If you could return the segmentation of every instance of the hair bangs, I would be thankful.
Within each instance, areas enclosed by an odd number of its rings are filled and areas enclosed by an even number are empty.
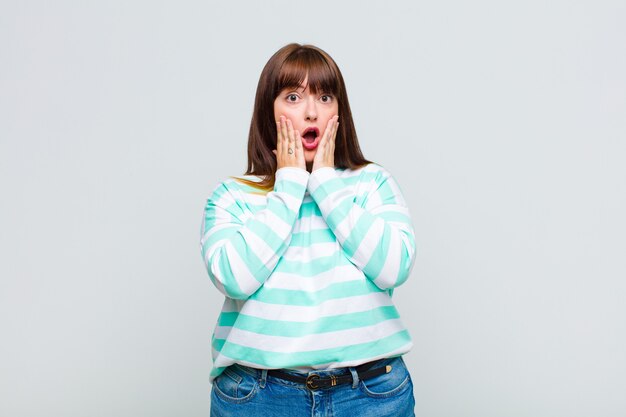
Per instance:
[[[337,73],[323,55],[312,49],[300,49],[288,57],[281,68],[278,78],[278,85],[275,93],[276,97],[283,89],[289,88],[300,89],[305,79],[307,79],[307,85],[312,93],[317,94],[318,92],[329,93],[337,96],[340,91],[340,85]]]

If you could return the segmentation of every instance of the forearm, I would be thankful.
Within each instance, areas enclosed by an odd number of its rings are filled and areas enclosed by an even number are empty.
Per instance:
[[[414,258],[415,250],[414,234],[407,207],[394,200],[402,200],[398,190],[388,184],[384,184],[367,198],[380,200],[382,202],[370,211],[354,203],[355,196],[342,178],[332,168],[315,170],[309,180],[309,191],[320,208],[321,213],[351,262],[381,289],[387,289],[399,286],[408,278]],[[383,200],[390,204],[382,204]]]
[[[247,299],[268,279],[279,260],[289,245],[293,226],[297,218],[304,194],[309,174],[305,170],[294,168],[285,168],[277,171],[274,190],[267,195],[267,206],[251,216],[245,216],[236,201],[225,200],[222,195],[208,201],[205,210],[205,217],[202,228],[201,251],[209,276],[218,289],[228,297],[239,299]]]

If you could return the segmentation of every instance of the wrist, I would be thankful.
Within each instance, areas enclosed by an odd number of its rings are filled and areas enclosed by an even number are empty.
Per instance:
[[[282,166],[284,167],[277,168],[275,175],[276,179],[291,175],[299,175],[301,176],[306,174],[306,176],[310,175],[310,173],[305,169],[301,167],[293,166]]]

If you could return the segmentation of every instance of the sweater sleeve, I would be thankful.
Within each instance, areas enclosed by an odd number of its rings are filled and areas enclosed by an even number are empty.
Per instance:
[[[308,187],[311,195],[318,205],[323,216],[350,260],[357,267],[376,285],[382,290],[393,289],[406,281],[413,266],[415,255],[415,236],[408,209],[399,187],[389,172],[376,165],[379,169],[373,177],[374,185],[367,194],[362,206],[355,203],[355,196],[346,182],[332,167],[319,168],[310,175]]]
[[[298,215],[306,189],[309,173],[302,169],[294,167],[285,167],[276,171],[274,190],[267,194],[267,206],[252,215],[242,210],[243,202],[237,199],[238,192],[227,182],[223,182],[214,189],[206,204],[201,229],[200,249],[208,273],[213,283],[225,296],[235,299],[247,299],[259,289],[269,277],[281,257],[288,247],[291,237],[291,232]]]

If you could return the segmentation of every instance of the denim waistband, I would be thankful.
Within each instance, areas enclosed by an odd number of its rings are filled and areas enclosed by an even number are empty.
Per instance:
[[[314,370],[306,372],[301,372],[296,370],[283,368],[279,370],[296,376],[306,377],[309,375],[316,374],[323,378],[326,376],[335,375],[352,374],[354,379],[353,386],[358,385],[358,378],[356,370],[357,367],[364,364],[362,363],[353,366]],[[264,386],[267,379],[269,379],[282,384],[297,387],[303,386],[305,385],[294,382],[288,381],[268,375],[268,371],[272,369],[263,369],[246,366],[238,363],[235,363],[232,367],[248,374],[261,381],[261,385]],[[401,356],[385,358],[371,361],[375,363],[369,368],[372,369],[390,364],[398,360],[401,360]]]

